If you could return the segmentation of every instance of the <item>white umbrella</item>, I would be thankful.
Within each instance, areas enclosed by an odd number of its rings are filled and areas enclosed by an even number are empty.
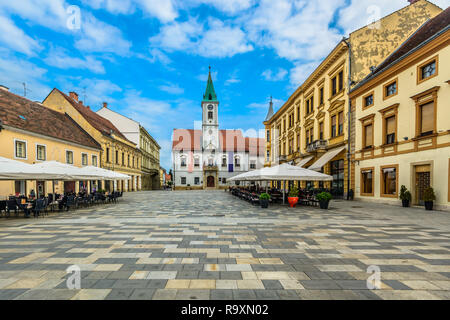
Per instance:
[[[97,180],[130,180],[131,178],[130,176],[109,170],[93,166],[87,166],[79,169],[81,174],[89,175],[98,176]]]
[[[322,173],[292,165],[286,164],[282,164],[274,167],[267,167],[254,171],[248,173],[251,173],[244,178],[248,181],[332,181],[334,177]]]
[[[44,161],[46,162],[41,162],[31,165],[36,168],[41,172],[45,172],[51,175],[59,175],[62,177],[57,179],[52,180],[68,180],[72,181],[83,180],[94,180],[101,177],[93,174],[87,174],[81,171],[81,168],[71,165],[55,161]]]
[[[67,177],[64,173],[56,172],[51,172],[23,162],[5,158],[0,156],[0,180],[56,180],[63,179]]]
[[[271,167],[267,167],[257,170],[249,172],[244,176],[238,179],[245,181],[332,181],[333,177],[325,174],[310,170],[297,166],[293,166],[285,163],[277,166]],[[285,201],[285,195],[286,183],[284,183],[283,198],[283,204]]]

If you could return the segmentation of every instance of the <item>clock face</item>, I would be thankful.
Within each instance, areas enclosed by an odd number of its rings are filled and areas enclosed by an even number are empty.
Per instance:
[[[210,136],[211,134],[212,136],[213,132],[210,128],[209,133]]]
[[[215,108],[214,107],[213,105],[208,105],[208,107],[207,107],[209,111],[211,111]]]

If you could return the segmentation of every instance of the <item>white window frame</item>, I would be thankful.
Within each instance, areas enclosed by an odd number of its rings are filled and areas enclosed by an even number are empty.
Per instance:
[[[74,151],[69,149],[65,149],[65,164],[67,164],[74,165],[75,161],[74,156]],[[67,152],[72,152],[72,163],[70,163],[66,160],[68,160],[67,157]]]
[[[98,156],[96,155],[91,155],[91,162],[92,166],[98,167]],[[95,165],[94,164],[94,160],[93,162],[94,156],[96,160]]]
[[[81,153],[81,166],[88,166],[89,164],[89,157],[88,153]],[[84,154],[86,157],[86,164],[83,164],[83,158]]]
[[[28,160],[28,144],[26,140],[18,139],[14,139],[14,159],[24,160]],[[25,143],[25,157],[17,157],[17,152],[16,154],[17,149],[16,146],[16,142],[21,142]]]
[[[47,161],[47,145],[45,144],[39,143],[35,143],[35,149],[36,157],[35,155],[36,161]],[[39,146],[43,146],[45,149],[45,154],[44,158],[45,158],[44,160],[38,159],[38,148]]]

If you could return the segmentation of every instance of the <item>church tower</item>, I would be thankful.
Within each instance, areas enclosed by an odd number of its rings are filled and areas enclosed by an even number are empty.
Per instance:
[[[202,102],[202,117],[203,149],[208,151],[217,150],[219,147],[219,130],[218,113],[218,109],[219,103],[215,92],[213,83],[211,75],[211,67],[209,67],[209,73],[206,90]]]

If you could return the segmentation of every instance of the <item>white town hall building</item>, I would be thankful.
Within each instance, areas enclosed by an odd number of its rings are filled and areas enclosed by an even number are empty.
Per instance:
[[[217,189],[226,187],[228,179],[238,174],[251,170],[259,169],[264,166],[265,139],[244,137],[241,130],[220,130],[218,113],[219,103],[214,88],[210,71],[209,73],[206,91],[201,104],[202,110],[202,130],[184,129],[174,129],[172,143],[173,170],[175,189],[200,189],[213,188]]]

